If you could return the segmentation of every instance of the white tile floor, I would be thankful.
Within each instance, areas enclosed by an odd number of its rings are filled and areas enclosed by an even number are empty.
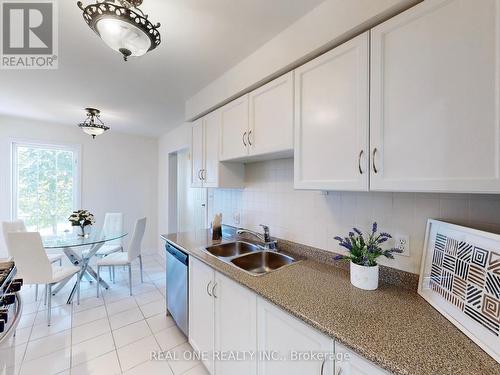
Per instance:
[[[108,375],[119,374],[156,375],[207,375],[206,371],[198,360],[151,360],[151,351],[171,351],[178,354],[165,356],[172,358],[183,358],[183,353],[192,349],[183,333],[176,327],[172,319],[166,316],[165,287],[165,272],[164,261],[160,256],[143,256],[144,268],[144,284],[140,283],[138,265],[133,266],[133,297],[129,296],[128,287],[128,271],[120,267],[116,267],[116,284],[109,282],[110,290],[104,290],[102,298],[96,298],[95,283],[82,282],[81,299],[80,305],[66,305],[66,301],[72,282],[53,298],[52,323],[49,328],[46,323],[46,308],[42,301],[34,301],[34,287],[24,286],[22,290],[23,304],[23,314],[15,336],[0,345],[0,375],[34,375],[70,374],[80,375],[99,374]],[[108,273],[103,271],[103,277],[107,280]]]

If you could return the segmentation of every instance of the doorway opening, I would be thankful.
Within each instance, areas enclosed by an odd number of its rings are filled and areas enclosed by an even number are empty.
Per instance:
[[[169,229],[169,233],[192,231],[207,229],[207,188],[191,188],[191,157],[189,149],[183,149],[169,155],[169,213],[168,217]]]

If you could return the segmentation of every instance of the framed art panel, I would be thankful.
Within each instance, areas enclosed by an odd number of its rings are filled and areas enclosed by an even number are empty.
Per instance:
[[[418,293],[473,341],[500,363],[500,235],[469,228],[436,220],[428,220],[420,274]]]

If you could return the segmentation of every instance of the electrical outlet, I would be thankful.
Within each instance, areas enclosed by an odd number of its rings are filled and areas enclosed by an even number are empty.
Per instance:
[[[402,250],[402,253],[395,253],[395,255],[406,256],[410,256],[410,240],[408,235],[406,234],[399,234],[394,236],[394,247],[398,249]]]

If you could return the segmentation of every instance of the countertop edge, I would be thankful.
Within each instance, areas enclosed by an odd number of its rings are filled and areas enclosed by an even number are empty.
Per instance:
[[[264,289],[260,289],[246,283],[245,280],[238,278],[223,267],[231,267],[231,266],[214,257],[205,259],[201,256],[204,247],[210,246],[209,240],[204,243],[194,244],[188,247],[167,237],[176,234],[167,234],[160,237],[170,244],[179,248],[203,263],[259,296],[294,317],[326,336],[344,345],[355,353],[385,370],[396,375],[405,375],[414,374],[411,368],[416,366],[408,365],[404,365],[404,361],[398,361],[383,354],[379,355],[375,355],[373,349],[369,350],[368,345],[359,345],[359,341],[349,340],[336,333],[334,329],[325,326],[303,314],[300,313],[288,307],[279,300],[268,294],[263,293]],[[324,267],[339,268],[329,264],[324,264],[314,259],[306,258],[304,261]],[[485,369],[491,374],[496,373],[496,368],[489,365],[485,364]],[[415,291],[411,291],[414,297],[428,303]],[[234,240],[234,238],[224,238],[224,242]],[[473,374],[483,374],[482,372],[472,371]],[[233,271],[240,272],[244,272],[232,267]],[[346,273],[348,278],[348,270],[339,270]],[[431,371],[426,373],[430,374],[435,372]],[[438,315],[440,313],[433,308]],[[399,288],[392,285],[393,288]]]
[[[372,353],[368,353],[337,335],[334,335],[318,323],[301,314],[289,309],[260,291],[233,277],[222,268],[215,266],[196,254],[191,250],[186,248],[162,235],[161,238],[170,244],[179,248],[203,263],[237,283],[258,295],[282,310],[290,314],[301,321],[330,338],[339,342],[357,354],[372,362],[395,375],[407,375],[407,372],[401,372],[399,368],[396,368],[385,362],[381,362],[378,358],[373,357]],[[314,260],[310,260],[311,262],[315,262]]]

